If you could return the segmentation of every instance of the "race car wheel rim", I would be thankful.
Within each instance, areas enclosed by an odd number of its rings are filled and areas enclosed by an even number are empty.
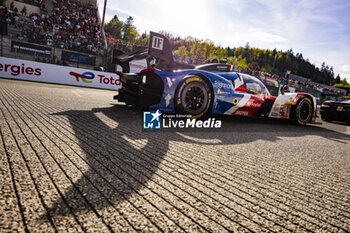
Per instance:
[[[204,95],[204,94],[201,88],[197,87],[192,87],[191,89],[190,87],[186,93],[185,99],[186,107],[187,109],[196,110],[202,106],[203,105]]]
[[[300,115],[302,120],[306,120],[310,114],[310,104],[306,102],[304,102],[301,107],[300,111]]]
[[[310,102],[309,99],[303,99],[305,100],[301,101],[298,107],[297,118],[300,124],[304,124],[308,122],[310,120],[312,112],[312,107]]]
[[[184,110],[188,113],[193,115],[197,115],[203,113],[201,112],[205,111],[208,104],[208,92],[203,84],[198,82],[194,82],[190,83],[185,87],[181,96],[181,100]]]

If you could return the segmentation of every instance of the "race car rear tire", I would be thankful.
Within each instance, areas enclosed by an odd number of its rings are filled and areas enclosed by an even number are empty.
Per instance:
[[[179,84],[175,94],[174,104],[175,106],[175,111],[178,113],[191,115],[195,118],[201,117],[206,114],[207,114],[212,104],[212,93],[210,87],[206,81],[201,77],[194,75],[190,75]]]
[[[296,122],[300,125],[304,125],[309,122],[310,122],[312,117],[313,113],[312,101],[307,97],[302,97],[298,102],[295,109],[295,116]]]

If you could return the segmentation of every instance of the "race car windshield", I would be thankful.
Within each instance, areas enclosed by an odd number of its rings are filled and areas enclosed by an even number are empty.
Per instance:
[[[241,77],[242,75],[244,82],[245,83],[247,88],[247,92],[254,94],[264,94],[270,96],[271,96],[268,90],[262,82],[258,79],[252,76],[244,75],[242,73]]]

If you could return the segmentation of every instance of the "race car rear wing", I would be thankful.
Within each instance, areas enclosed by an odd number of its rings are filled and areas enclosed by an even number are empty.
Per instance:
[[[191,69],[195,67],[191,65],[175,62],[173,57],[171,44],[168,38],[161,34],[153,32],[150,32],[150,38],[148,43],[148,47],[142,47],[135,50],[129,53],[125,53],[119,50],[113,50],[113,63],[120,65],[123,69],[123,73],[129,73],[130,69],[129,62],[135,60],[146,59],[147,61],[148,68],[155,67],[159,69],[167,71],[171,71],[179,69]],[[155,63],[153,66],[151,63],[152,59],[155,59]]]

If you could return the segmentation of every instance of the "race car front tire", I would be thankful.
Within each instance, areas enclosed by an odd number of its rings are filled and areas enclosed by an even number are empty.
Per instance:
[[[313,111],[312,102],[309,97],[302,97],[298,102],[295,109],[295,116],[296,122],[300,125],[304,125],[309,122],[310,122],[313,114]]]
[[[175,103],[174,102],[176,112],[179,113],[192,115],[193,118],[203,117],[202,116],[208,113],[208,111],[211,107],[212,101],[212,95],[210,87],[206,81],[201,77],[195,75],[191,75],[186,78],[179,84],[175,94],[176,98],[174,99]]]

